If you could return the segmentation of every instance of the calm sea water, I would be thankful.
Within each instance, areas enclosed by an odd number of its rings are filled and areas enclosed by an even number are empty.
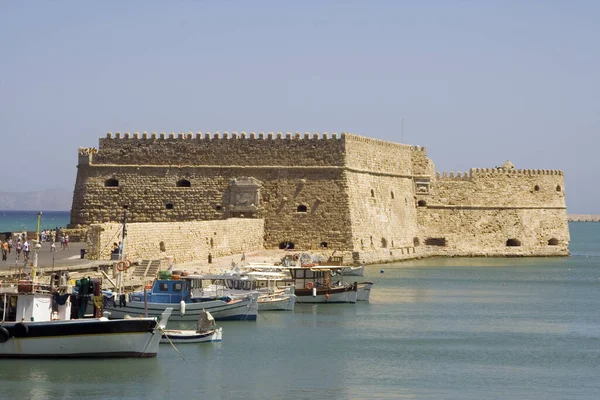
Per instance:
[[[36,231],[37,227],[37,217],[38,211],[0,211],[0,232],[11,232],[32,231]],[[66,227],[70,220],[70,211],[42,211],[40,223],[40,229],[53,229],[56,227]]]
[[[295,312],[264,313],[257,322],[224,322],[223,343],[178,345],[186,360],[182,361],[169,345],[165,344],[156,360],[1,360],[0,398],[56,399],[109,398],[134,399],[476,399],[599,399],[600,390],[600,223],[575,223],[571,227],[573,256],[567,258],[435,259],[368,267],[365,278],[376,282],[370,304],[344,305],[297,305]]]

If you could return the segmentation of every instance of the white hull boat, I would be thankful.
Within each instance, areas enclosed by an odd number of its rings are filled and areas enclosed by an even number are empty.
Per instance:
[[[272,295],[260,296],[258,300],[258,311],[293,311],[295,306],[296,298],[295,294],[290,294],[286,295]]]
[[[364,274],[364,265],[359,265],[361,266],[346,266],[341,268],[341,271],[344,276],[363,276]]]
[[[374,282],[359,282],[357,286],[357,301],[370,301],[371,287],[372,289],[373,283]]]
[[[148,318],[109,320],[105,318],[70,319],[71,315],[70,293],[65,294],[42,292],[33,292],[33,284],[20,285],[18,289],[0,295],[0,310],[2,314],[0,325],[0,358],[54,358],[127,357],[156,357],[158,350],[162,331],[168,322],[172,309],[168,308],[161,313],[159,322],[156,318]],[[59,311],[52,311],[54,302]],[[98,288],[100,283],[94,283]]]
[[[211,331],[200,333],[194,330],[165,330],[159,343],[191,343],[214,342],[222,341],[222,328],[218,328]]]
[[[100,319],[42,322],[23,322],[11,325],[3,324],[2,327],[8,331],[10,336],[4,343],[0,343],[0,357],[23,358],[69,358],[116,357],[153,357],[157,355],[161,334],[159,326],[155,318],[145,318],[133,320],[112,320]],[[23,326],[27,327],[25,336],[20,336],[25,330]],[[13,336],[19,330],[18,337]]]
[[[143,317],[146,313],[147,309],[147,316],[160,316],[163,311],[170,306],[173,310],[170,321],[197,321],[202,311],[208,311],[213,315],[216,320],[256,320],[258,307],[257,302],[258,294],[254,296],[247,296],[243,298],[232,299],[228,301],[222,300],[214,300],[185,303],[183,310],[180,303],[154,303],[148,302],[145,307],[144,301],[129,301],[122,307],[117,306],[111,307],[104,307],[105,312],[109,312],[108,318],[125,318],[126,314],[132,317]]]
[[[347,287],[334,288],[304,289],[296,289],[297,303],[356,303],[357,299],[357,292],[356,287],[352,288],[352,284]]]

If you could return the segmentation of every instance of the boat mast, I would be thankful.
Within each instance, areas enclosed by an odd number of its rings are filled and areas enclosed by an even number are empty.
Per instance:
[[[124,209],[123,213],[122,234],[121,247],[119,257],[119,262],[124,262],[125,258],[125,244],[127,232],[126,228],[127,216],[127,211],[128,205],[123,205],[123,209]],[[123,291],[123,271],[119,271],[119,283],[118,290],[119,300],[120,302],[120,297]]]

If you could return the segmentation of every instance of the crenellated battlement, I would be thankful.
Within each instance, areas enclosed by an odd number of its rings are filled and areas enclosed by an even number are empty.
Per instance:
[[[559,170],[531,169],[516,169],[494,168],[471,168],[470,175],[474,177],[476,176],[489,175],[559,175],[563,176],[563,171]]]
[[[224,140],[288,140],[313,140],[317,141],[328,140],[342,140],[346,137],[347,133],[343,131],[339,136],[337,132],[331,133],[325,132],[321,133],[315,132],[312,133],[308,132],[303,133],[299,132],[292,133],[290,132],[252,132],[248,133],[243,131],[238,133],[237,131],[230,133],[226,131],[222,133],[218,131],[213,133],[209,132],[195,132],[189,131],[188,133],[180,132],[177,135],[174,131],[169,133],[163,132],[141,132],[143,133],[135,132],[132,135],[129,131],[124,133],[118,132],[107,132],[105,139],[140,140],[192,140],[201,141]],[[355,138],[361,136],[351,135]]]
[[[563,171],[559,170],[546,170],[538,169],[534,170],[528,169],[514,169],[492,168],[471,168],[469,172],[436,172],[435,177],[439,180],[470,180],[474,178],[482,178],[498,176],[505,176],[509,175],[526,176],[549,175],[563,176]]]
[[[465,173],[457,172],[458,173],[452,172],[436,172],[435,177],[437,180],[454,181],[460,181],[471,180],[472,176],[471,176],[470,172],[463,172]]]

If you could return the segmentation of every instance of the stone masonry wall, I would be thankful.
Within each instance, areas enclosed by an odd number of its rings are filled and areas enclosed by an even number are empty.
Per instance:
[[[235,132],[230,135],[226,132],[222,135],[218,133],[159,134],[153,133],[133,134],[125,133],[122,137],[119,132],[113,137],[110,132],[106,138],[100,139],[100,146],[93,158],[93,164],[140,165],[186,165],[251,166],[342,166],[344,162],[344,151],[343,142],[337,134],[316,134],[284,133],[239,133]]]
[[[352,249],[352,244],[348,214],[348,199],[342,177],[342,168],[268,168],[166,167],[159,166],[115,167],[101,166],[80,166],[79,175],[87,175],[87,179],[79,179],[74,195],[79,198],[74,203],[71,214],[71,226],[121,221],[124,203],[129,206],[128,215],[130,222],[180,222],[192,220],[223,220],[228,206],[224,195],[231,179],[250,176],[261,182],[262,188],[255,218],[265,219],[265,245],[270,248],[277,248],[281,242],[290,241],[298,248],[306,249],[317,248],[324,242],[330,247],[338,249]],[[111,177],[118,177],[119,187],[105,187],[105,180]],[[184,178],[190,183],[190,187],[177,187],[176,182]],[[306,207],[306,211],[298,212],[300,206]]]
[[[125,247],[125,254],[131,259],[160,259],[172,255],[177,263],[198,260],[208,262],[208,256],[217,257],[263,249],[264,221],[260,219],[230,219],[219,221],[200,221],[169,223],[128,223]],[[88,233],[88,252],[86,257],[92,259],[110,259],[110,253],[113,243],[120,241],[122,225],[117,223],[92,224]]]
[[[355,251],[365,252],[388,249],[394,249],[413,246],[413,239],[417,233],[417,223],[414,202],[413,179],[385,176],[379,176],[363,173],[347,172],[348,186],[353,189],[349,191],[350,199],[350,210],[353,238],[353,246]]]
[[[417,196],[420,205],[417,209],[420,243],[424,246],[427,239],[446,239],[446,246],[428,246],[427,252],[437,254],[470,255],[568,255],[569,234],[566,213],[563,176],[561,171],[537,170],[472,169],[468,174],[439,174],[432,180],[430,194]],[[510,239],[515,246],[506,246]]]
[[[130,223],[172,223],[177,226],[186,221],[225,223],[235,216],[237,221],[264,221],[262,246],[275,248],[286,242],[293,242],[295,250],[307,250],[325,247],[355,261],[381,262],[432,255],[567,255],[569,239],[562,172],[545,170],[515,170],[510,166],[492,169],[474,169],[464,174],[435,174],[433,162],[427,156],[425,148],[382,141],[345,133],[340,135],[294,134],[189,134],[176,135],[119,134],[101,139],[99,149],[80,149],[78,171],[71,214],[71,227],[121,221],[123,204],[128,204]],[[445,239],[445,246],[434,246],[429,239],[441,239]],[[255,193],[244,193],[244,184],[257,188]],[[509,239],[520,242],[520,246],[506,246]],[[205,250],[189,253],[205,257]],[[240,231],[234,230],[228,233],[236,236]]]

